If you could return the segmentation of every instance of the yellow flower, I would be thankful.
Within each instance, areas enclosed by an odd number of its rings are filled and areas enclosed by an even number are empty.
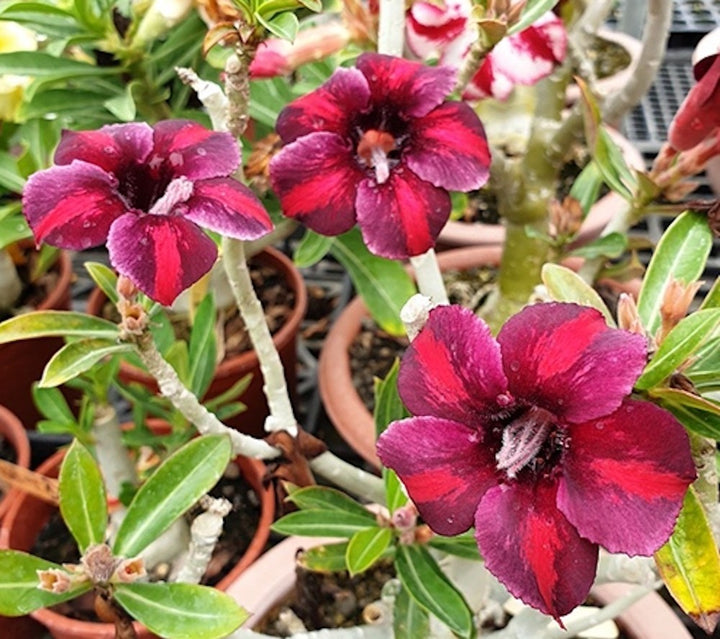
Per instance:
[[[0,79],[0,120],[7,121],[15,121],[20,104],[21,104],[25,87],[33,80],[25,76],[3,75]],[[33,51],[37,49],[37,42],[34,32],[14,22],[6,21],[0,21],[0,53],[7,53],[17,51]]]

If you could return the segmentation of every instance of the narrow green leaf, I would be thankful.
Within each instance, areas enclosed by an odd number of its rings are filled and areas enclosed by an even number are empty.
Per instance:
[[[0,344],[23,339],[43,337],[49,336],[99,338],[114,340],[118,338],[118,327],[114,324],[105,320],[81,313],[69,311],[55,311],[50,310],[31,312],[14,317],[0,323]]]
[[[404,488],[400,480],[395,471],[387,468],[382,468],[385,485],[386,505],[391,513],[408,503],[409,499],[405,493]]]
[[[327,237],[313,232],[307,229],[296,248],[293,257],[295,265],[299,268],[304,268],[312,266],[321,260],[329,251],[334,241],[334,237]]]
[[[707,223],[707,217],[703,214],[687,210],[675,220],[665,232],[658,243],[645,275],[638,301],[638,312],[644,327],[653,336],[661,324],[660,310],[666,288],[673,279],[678,280],[686,284],[696,281],[702,274],[713,243],[712,234]]]
[[[637,181],[627,164],[621,150],[604,127],[599,127],[593,154],[593,158],[598,165],[605,181],[611,189],[629,201],[633,199]]]
[[[682,319],[663,340],[655,354],[635,384],[636,388],[646,390],[660,383],[678,369],[681,364],[697,353],[698,349],[710,338],[720,325],[720,309],[710,309],[702,311],[698,311]]]
[[[340,572],[346,570],[346,555],[348,542],[340,542],[342,543],[325,544],[317,546],[304,550],[297,555],[296,560],[298,565],[310,571],[327,573]]]
[[[395,639],[420,639],[430,636],[430,631],[429,616],[426,610],[419,606],[409,594],[405,588],[402,587],[396,598],[393,613],[393,627]]]
[[[351,538],[348,545],[346,555],[346,564],[351,575],[359,574],[368,569],[381,558],[392,542],[393,534],[391,528],[374,526],[355,533]]]
[[[328,510],[313,509],[309,510],[303,510],[291,513],[281,518],[272,525],[272,530],[279,533],[289,535],[298,535],[314,537],[343,537],[350,538],[358,531],[367,529],[369,525],[367,517],[346,513],[341,514],[336,510]]]
[[[463,596],[446,577],[426,548],[416,545],[399,545],[396,552],[396,570],[401,583],[418,605],[437,617],[454,632],[464,638],[471,638],[474,634],[472,614]]]
[[[61,595],[38,589],[38,578],[37,571],[53,569],[63,571],[62,566],[17,550],[0,550],[0,615],[13,617],[27,614],[38,609],[51,606],[72,599],[89,590],[92,586],[87,582],[76,585]]]
[[[49,117],[56,117],[61,115],[88,116],[97,116],[99,111],[102,111],[105,96],[96,92],[77,89],[51,88],[42,87],[32,97],[31,101],[21,104],[20,116],[26,119]]]
[[[668,589],[684,611],[694,619],[708,634],[712,633],[720,617],[720,556],[705,512],[692,486],[687,494],[674,531],[670,539],[654,556],[660,573]]]
[[[190,388],[197,397],[202,397],[210,385],[216,369],[217,348],[215,331],[216,309],[212,294],[207,294],[196,309],[188,346],[189,352],[189,376]]]
[[[65,37],[78,33],[78,26],[72,15],[59,7],[39,2],[9,2],[0,9],[0,19],[14,21],[25,25],[48,36]]]
[[[32,390],[33,401],[42,415],[46,418],[55,422],[63,424],[68,424],[75,423],[75,417],[69,407],[66,399],[58,389],[54,388],[42,388],[33,383]]]
[[[117,275],[114,270],[104,264],[96,262],[85,262],[84,266],[91,278],[113,304],[117,303],[119,297],[117,291]]]
[[[466,533],[453,537],[446,537],[439,535],[432,537],[429,543],[433,548],[449,554],[472,560],[481,560],[477,543],[472,533]]]
[[[85,552],[90,546],[104,542],[107,525],[107,512],[105,488],[101,473],[93,457],[87,449],[75,439],[65,454],[59,476],[59,500],[60,512],[71,533],[77,542],[81,552]]]
[[[18,168],[17,159],[5,151],[0,151],[0,186],[12,192],[21,193],[25,184],[25,179],[20,173]]]
[[[359,503],[344,493],[336,489],[322,486],[309,486],[292,490],[286,499],[292,502],[302,510],[326,510],[347,513],[363,518],[372,523],[376,522],[375,517],[372,513]]]
[[[64,383],[87,371],[104,358],[116,354],[130,352],[134,349],[131,345],[105,339],[91,338],[71,342],[60,349],[48,362],[44,370],[42,378],[39,383],[40,387],[54,387]]]
[[[358,230],[356,229],[337,237],[331,248],[331,253],[347,270],[358,292],[362,297],[371,315],[383,330],[393,335],[404,335],[404,327],[400,319],[400,310],[405,303],[416,291],[413,282],[399,262],[378,257],[370,253],[365,246]]]
[[[134,557],[163,532],[181,515],[191,507],[199,498],[213,487],[224,471],[231,458],[231,446],[229,438],[223,435],[206,435],[190,441],[168,458],[140,488],[134,498],[118,531],[113,550],[116,555]]]
[[[529,0],[526,4],[523,12],[519,21],[512,26],[508,31],[508,35],[520,32],[529,26],[545,13],[554,7],[558,0]]]
[[[542,267],[542,280],[554,300],[565,302],[572,302],[597,309],[602,313],[608,325],[616,328],[616,323],[607,307],[597,292],[572,270],[560,265],[547,263]]]
[[[705,437],[720,441],[720,404],[686,391],[672,388],[656,387],[649,391],[650,396],[659,400],[662,406],[671,412],[687,429]]]
[[[603,182],[602,174],[596,162],[590,161],[585,167],[574,181],[569,195],[580,203],[583,212],[586,216],[592,206],[597,201]]]
[[[0,53],[0,74],[6,74],[30,76],[38,78],[68,78],[88,76],[105,76],[122,72],[122,67],[100,67],[77,61],[70,58],[60,57],[37,51],[19,51],[8,53]]]
[[[711,308],[716,308],[720,307],[720,277],[717,277],[714,282],[711,288],[706,295],[699,310],[703,310]]]
[[[263,16],[259,11],[255,14],[257,19],[272,35],[290,42],[294,41],[299,29],[299,22],[297,17],[294,13],[287,11],[274,16],[270,18]]]
[[[28,239],[32,237],[32,233],[25,219],[22,215],[11,215],[0,218],[0,251],[7,246],[22,239]]]
[[[602,257],[614,259],[619,257],[626,251],[628,244],[627,237],[620,233],[614,232],[607,235],[602,236],[591,242],[577,249],[573,250],[571,254],[575,256],[583,257],[587,259],[594,259]]]
[[[121,94],[109,98],[103,101],[103,106],[121,122],[129,122],[133,121],[136,115],[136,104],[132,93],[133,83],[129,83]]]
[[[113,598],[132,616],[157,635],[174,639],[217,639],[225,637],[239,627],[250,616],[229,595],[214,588],[195,584],[175,583],[137,583],[117,584]]]

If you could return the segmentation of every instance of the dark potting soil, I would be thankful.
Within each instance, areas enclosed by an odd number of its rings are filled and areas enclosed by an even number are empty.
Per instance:
[[[310,571],[298,565],[296,569],[296,585],[288,598],[270,611],[255,629],[272,636],[285,637],[289,635],[280,615],[289,610],[300,619],[307,630],[318,630],[322,628],[342,628],[356,626],[367,622],[362,613],[368,605],[380,599],[382,588],[387,581],[395,576],[391,562],[379,562],[362,574],[351,576],[346,571],[333,573],[318,572]]]
[[[201,583],[210,586],[217,584],[237,563],[247,549],[257,528],[260,517],[260,507],[258,495],[241,475],[235,476],[228,475],[222,478],[209,494],[215,498],[224,497],[233,504],[233,509],[224,519],[223,532],[216,546],[204,577]],[[72,537],[60,515],[59,511],[55,511],[48,522],[41,530],[30,553],[57,563],[79,563],[80,556],[76,542]],[[77,600],[57,605],[54,610],[70,617],[87,621],[98,621],[90,602]],[[150,576],[150,581],[159,580],[167,575],[169,567],[160,565]],[[193,517],[201,512],[198,506],[185,515],[190,524]]]

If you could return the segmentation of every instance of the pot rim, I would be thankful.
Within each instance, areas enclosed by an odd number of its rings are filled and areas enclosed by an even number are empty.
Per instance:
[[[28,469],[30,465],[30,461],[31,451],[28,437],[24,426],[17,416],[4,406],[0,405],[0,433],[10,444],[15,449],[16,455],[15,465]],[[1,521],[11,505],[11,490],[9,490],[0,497],[0,519]]]

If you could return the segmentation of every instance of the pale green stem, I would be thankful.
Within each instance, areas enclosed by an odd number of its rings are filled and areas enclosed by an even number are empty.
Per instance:
[[[405,17],[405,4],[404,0],[380,0],[379,13],[378,52],[384,54],[400,57],[403,55],[404,41]]]
[[[109,404],[96,404],[92,430],[96,457],[102,474],[107,494],[113,498],[118,498],[124,483],[137,484],[137,477],[134,465],[122,440],[122,433],[116,410]]]
[[[433,305],[445,305],[449,303],[442,276],[434,249],[430,248],[425,254],[411,257],[410,262],[414,269],[420,293],[424,295],[432,300]]]
[[[262,306],[254,290],[244,252],[244,242],[224,237],[222,238],[223,262],[235,299],[258,358],[264,381],[263,389],[268,402],[270,413],[265,422],[265,429],[269,432],[285,430],[293,436],[297,436],[297,421],[294,415],[287,388],[282,363],[268,327]]]

